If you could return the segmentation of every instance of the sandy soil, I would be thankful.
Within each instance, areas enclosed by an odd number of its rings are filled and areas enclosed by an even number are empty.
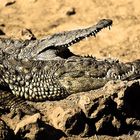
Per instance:
[[[96,38],[91,38],[87,41],[83,41],[69,48],[74,52],[78,54],[86,55],[88,54],[99,57],[108,57],[108,56],[126,61],[130,61],[139,58],[138,53],[139,55],[139,51],[140,19],[140,11],[139,4],[140,4],[139,0],[117,0],[119,1],[109,0],[104,1],[98,0],[81,0],[73,0],[69,1],[65,0],[23,0],[25,1],[19,0],[0,0],[0,28],[8,37],[17,38],[21,38],[21,30],[28,28],[32,30],[36,37],[40,38],[50,34],[66,30],[76,29],[79,28],[89,26],[96,23],[100,19],[105,18],[109,18],[113,20],[114,24],[111,31],[105,30],[101,33],[98,34]]]

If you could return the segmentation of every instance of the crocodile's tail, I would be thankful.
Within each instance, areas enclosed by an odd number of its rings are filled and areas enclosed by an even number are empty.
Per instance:
[[[11,112],[11,118],[15,116],[16,115],[20,116],[18,117],[21,118],[23,114],[31,115],[36,113],[37,112],[38,112],[35,108],[27,104],[26,101],[25,101],[22,99],[18,97],[17,97],[10,92],[11,91],[6,91],[0,90],[0,108],[3,110],[8,110],[6,111],[10,110]]]
[[[11,130],[9,126],[7,126],[7,125],[1,118],[0,120],[0,140],[12,140],[10,139],[15,140],[16,139],[15,136],[14,131],[12,129]]]

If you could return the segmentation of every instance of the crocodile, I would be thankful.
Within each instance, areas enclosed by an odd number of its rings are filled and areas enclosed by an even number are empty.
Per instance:
[[[33,114],[38,111],[24,102],[27,100],[35,102],[39,102],[49,100],[59,100],[65,98],[71,94],[77,93],[82,91],[86,91],[93,90],[103,87],[108,81],[113,80],[130,80],[134,79],[139,78],[140,74],[140,59],[132,62],[124,63],[117,60],[110,59],[97,59],[94,57],[89,57],[78,56],[72,53],[68,48],[71,45],[78,42],[84,38],[92,36],[96,36],[96,33],[103,29],[112,25],[112,20],[108,19],[101,20],[95,25],[91,27],[83,29],[79,29],[71,31],[67,31],[60,33],[50,35],[40,40],[35,39],[31,40],[24,40],[0,39],[0,104],[0,108],[5,110],[6,109],[10,109],[10,111],[13,111],[13,117],[17,112],[20,116],[22,112],[23,113],[28,114]]]
[[[80,57],[74,56],[67,59],[53,60],[30,60],[8,59],[6,55],[5,59],[4,56],[1,65],[0,63],[1,84],[5,89],[10,91],[16,96],[22,98],[26,100],[34,101],[55,100],[63,99],[64,98],[71,94],[80,92],[85,91],[94,90],[104,86],[108,81],[113,80],[130,80],[134,79],[139,78],[140,74],[140,60],[135,61],[126,63],[120,62],[118,60],[108,59],[102,60],[104,59],[98,59],[91,57]]]
[[[38,41],[34,39],[26,41],[17,40],[1,39],[0,47],[0,86],[2,91],[7,92],[3,95],[1,91],[0,102],[1,106],[3,106],[12,110],[16,107],[15,103],[22,103],[22,99],[18,101],[18,97],[26,100],[35,101],[54,100],[58,100],[68,96],[73,93],[77,93],[83,91],[87,91],[97,89],[105,85],[108,81],[113,80],[130,80],[139,77],[139,61],[137,62],[122,63],[117,60],[109,59],[97,59],[93,57],[88,57],[78,56],[69,51],[68,47],[73,44],[87,37],[94,35],[102,29],[108,27],[112,26],[112,20],[108,19],[102,19],[95,25],[91,27],[83,29],[79,29],[71,31],[67,31],[60,33],[54,34]],[[35,109],[31,109],[31,112],[29,106],[23,103],[23,104],[28,110],[16,108],[14,112],[20,112],[24,111],[26,114],[32,114],[37,111]],[[10,101],[8,105],[9,99]],[[52,55],[52,57],[49,56]]]

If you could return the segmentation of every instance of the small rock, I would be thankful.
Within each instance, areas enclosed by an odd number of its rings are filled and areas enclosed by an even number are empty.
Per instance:
[[[85,127],[85,122],[81,120],[85,120],[83,118],[82,112],[80,108],[71,108],[65,109],[61,106],[62,107],[56,107],[52,113],[48,116],[50,120],[51,124],[53,124],[53,126],[57,129],[59,129],[66,133],[68,135],[69,135],[73,134],[78,135],[82,133]]]
[[[18,123],[14,131],[16,135],[18,133],[19,131],[19,130],[26,126],[30,124],[32,124],[36,123],[38,119],[41,119],[41,115],[38,113],[37,113],[33,115],[28,117],[28,118],[25,119]]]
[[[3,23],[0,24],[1,27],[5,27],[5,24]]]
[[[5,35],[5,34],[1,28],[0,31],[0,35]]]
[[[36,38],[34,34],[32,33],[31,29],[28,29],[26,28],[22,30],[21,33],[21,38],[24,40],[35,40]]]
[[[30,1],[35,3],[36,2],[39,0],[30,0]]]
[[[140,127],[140,120],[139,120],[135,118],[127,118],[126,121],[127,125],[135,127]]]
[[[95,123],[96,131],[97,131],[97,133],[104,133],[105,131],[109,131],[109,128],[111,128],[111,121],[112,121],[112,116],[111,115],[106,115],[106,116],[105,115],[104,116],[102,116],[102,118]],[[108,129],[108,130],[107,130]],[[111,130],[111,129],[110,130]]]
[[[76,11],[74,7],[73,7],[67,11],[66,14],[67,16],[71,16],[76,14]]]
[[[86,117],[89,117],[89,110],[90,110],[92,105],[92,101],[91,101],[90,97],[87,96],[89,95],[82,95],[84,96],[80,96],[80,98],[78,102],[78,106],[81,108],[84,113],[85,113]]]
[[[5,2],[5,6],[9,6],[15,3],[17,1],[13,0],[6,0]]]

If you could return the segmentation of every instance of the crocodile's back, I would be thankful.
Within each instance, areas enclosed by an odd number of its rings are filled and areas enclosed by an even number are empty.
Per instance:
[[[35,101],[54,100],[58,100],[63,98],[69,95],[69,93],[66,89],[59,81],[54,75],[53,68],[48,67],[48,64],[51,62],[49,60],[48,63],[44,61],[28,61],[28,62],[12,60],[6,60],[8,61],[4,61],[1,69],[1,73],[3,80],[7,86],[7,89],[11,90],[12,93],[10,94],[13,94],[18,97],[20,97],[27,100]]]

